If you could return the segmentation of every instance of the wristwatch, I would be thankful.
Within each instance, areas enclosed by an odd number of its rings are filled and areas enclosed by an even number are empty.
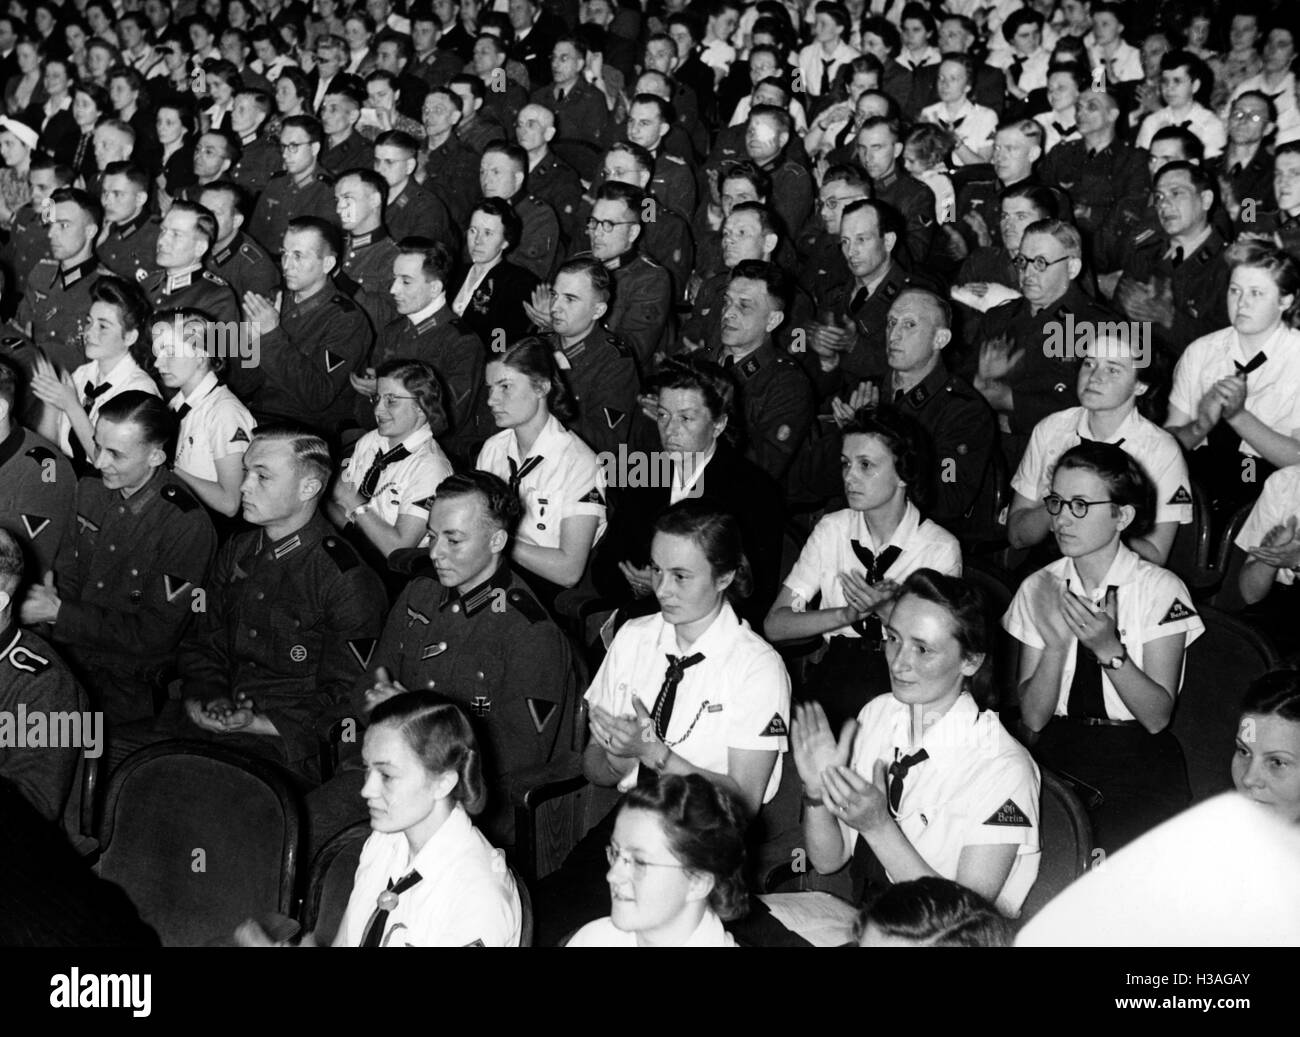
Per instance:
[[[1104,661],[1098,658],[1098,662],[1102,667],[1114,670],[1120,669],[1129,658],[1127,647],[1121,645],[1120,651],[1114,656],[1110,660]]]

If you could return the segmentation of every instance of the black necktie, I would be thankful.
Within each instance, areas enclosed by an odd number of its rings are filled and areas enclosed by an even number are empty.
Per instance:
[[[363,478],[358,490],[359,495],[369,501],[373,496],[383,469],[389,465],[408,456],[410,452],[405,445],[399,444],[391,450],[377,455]]]
[[[881,581],[888,570],[901,554],[901,548],[896,545],[888,545],[878,556],[855,540],[851,540],[850,544],[854,553],[865,568],[865,578],[868,584],[873,585]],[[873,614],[851,624],[853,628],[865,639],[878,646],[883,638],[883,630],[879,617]]]
[[[731,371],[735,366],[736,360],[733,354],[727,354],[722,360],[721,366],[726,371]]]
[[[834,59],[827,60],[822,58],[822,77],[819,92],[819,96],[825,96],[830,93],[832,80],[831,73],[831,69],[835,62]]]
[[[1261,351],[1254,356],[1246,364],[1242,364],[1234,360],[1233,362],[1238,376],[1246,377],[1265,363],[1268,360],[1266,354]]]
[[[1062,138],[1067,137],[1077,132],[1077,125],[1067,127],[1054,120],[1051,125]]]
[[[79,170],[91,141],[92,135],[83,133],[79,138],[77,148],[72,166],[74,172]]]
[[[901,804],[904,782],[907,774],[911,768],[923,762],[929,758],[927,750],[921,749],[911,755],[899,758],[899,751],[896,747],[895,752],[896,760],[889,766],[887,774],[887,796],[891,816],[896,818]]]
[[[656,735],[662,740],[666,738],[666,734],[671,718],[678,686],[686,669],[700,662],[706,657],[701,653],[697,653],[683,658],[667,653],[668,665],[663,682],[654,703],[652,715]]]
[[[1067,701],[1067,713],[1073,717],[1090,717],[1103,719],[1107,717],[1101,678],[1101,665],[1097,658],[1079,642],[1076,646],[1076,660],[1075,669]],[[1107,596],[1113,593],[1117,594],[1117,588],[1112,585],[1107,588]]]
[[[181,407],[177,409],[176,416],[178,423],[186,417],[191,412],[192,408],[190,404],[186,402]]]
[[[509,480],[510,489],[517,494],[522,480],[545,459],[541,455],[526,458],[521,468],[512,458],[507,458],[508,463],[511,473]]]
[[[953,131],[961,127],[964,122],[965,118],[964,116],[951,121],[951,122],[941,119],[940,121],[944,128],[949,131]]]
[[[1011,64],[1011,68],[1013,75],[1013,82],[1019,88],[1019,81],[1023,73],[1027,59],[1021,58],[1015,58]]]
[[[1172,266],[1175,267],[1179,266],[1184,261],[1185,255],[1184,248],[1181,246],[1176,246],[1170,261]]]
[[[377,908],[368,923],[360,947],[380,947],[389,913],[398,906],[398,899],[400,895],[420,881],[422,877],[418,871],[413,870],[394,884],[393,880],[389,879],[386,891],[382,892],[377,899]]]
[[[851,314],[861,308],[868,300],[870,296],[869,288],[864,287],[859,287],[851,298],[849,310]]]
[[[1191,127],[1192,121],[1191,119],[1187,119],[1175,124],[1177,127],[1186,129]]]
[[[1094,440],[1079,434],[1080,443],[1087,443],[1094,444],[1103,442],[1104,441]],[[1125,441],[1126,437],[1122,437],[1113,444],[1108,445],[1121,446]]]

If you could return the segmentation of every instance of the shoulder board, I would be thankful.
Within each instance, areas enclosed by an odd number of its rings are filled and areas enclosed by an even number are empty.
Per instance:
[[[415,548],[399,549],[388,556],[388,567],[392,572],[405,575],[418,575],[425,574],[426,569],[428,575],[432,575],[432,564],[427,548]]]
[[[161,490],[161,497],[185,512],[192,511],[200,506],[198,501],[188,490],[179,484],[169,483]]]
[[[288,178],[288,172],[285,170],[280,170],[272,173],[270,179],[272,180]]]
[[[322,538],[321,545],[326,554],[334,561],[340,572],[346,572],[357,566],[360,560],[354,548],[343,539],[337,536],[330,535]]]
[[[42,465],[48,461],[58,461],[58,456],[52,450],[45,446],[37,445],[26,451],[25,456],[32,458],[36,464]]]
[[[357,307],[353,299],[347,296],[346,293],[341,292],[335,294],[330,302],[347,312],[355,311]]]
[[[526,591],[515,587],[507,592],[507,601],[533,624],[547,620],[547,613],[541,604]]]
[[[57,269],[59,266],[59,261],[49,257],[44,257],[38,261],[38,268],[42,266],[51,267]]]
[[[621,357],[633,357],[634,353],[629,343],[620,336],[607,330],[606,335],[607,339],[610,344],[618,353]]]
[[[1144,230],[1133,237],[1132,242],[1135,245],[1143,244],[1155,234],[1154,230],[1149,228]]]
[[[664,154],[662,158],[666,161],[683,167],[687,166],[685,160],[676,155],[670,154]]]
[[[205,269],[201,271],[201,277],[218,286],[227,287],[228,283],[225,279]]]
[[[255,260],[260,258],[259,252],[250,242],[244,242],[239,249],[239,254]]]
[[[335,182],[335,178],[327,171],[323,169],[318,169],[315,175],[316,182],[331,185]]]
[[[472,329],[464,323],[463,319],[457,316],[453,316],[447,323],[448,326],[463,335],[471,335],[474,333]]]
[[[20,638],[18,643],[14,644],[5,657],[7,662],[16,669],[25,672],[40,674],[51,666],[50,660],[45,656],[40,655],[22,643]]]

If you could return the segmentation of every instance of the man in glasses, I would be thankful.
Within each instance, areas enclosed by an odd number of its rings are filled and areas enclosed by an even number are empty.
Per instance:
[[[1003,448],[1011,471],[1016,469],[1034,426],[1046,415],[1078,404],[1076,385],[1076,359],[1072,349],[1053,349],[1050,343],[1068,327],[1071,317],[1075,328],[1113,322],[1117,316],[1093,300],[1074,282],[1083,268],[1083,243],[1078,229],[1062,220],[1043,220],[1027,226],[1014,259],[1022,297],[993,308],[979,320],[970,334],[978,361],[966,365],[973,384],[997,413],[1003,434]]]
[[[811,221],[794,243],[800,261],[799,278],[800,287],[811,294],[815,293],[818,286],[847,280],[848,271],[840,244],[840,225],[845,210],[852,202],[872,198],[871,185],[856,168],[846,165],[833,165],[824,175],[815,205],[817,220]]]
[[[1044,183],[1066,193],[1073,202],[1075,222],[1083,234],[1087,253],[1096,274],[1118,269],[1122,259],[1118,254],[1106,255],[1102,246],[1105,230],[1117,228],[1127,212],[1138,210],[1144,205],[1148,188],[1148,177],[1144,155],[1127,142],[1117,138],[1116,127],[1120,114],[1119,103],[1108,93],[1090,90],[1081,94],[1074,107],[1080,138],[1061,142],[1044,157],[1037,173]]]
[[[446,246],[424,238],[406,238],[397,243],[397,253],[392,262],[390,292],[398,315],[381,330],[366,374],[352,377],[352,386],[361,396],[354,409],[363,427],[374,427],[374,418],[370,398],[377,390],[373,371],[391,359],[408,358],[428,363],[437,373],[445,390],[444,406],[451,428],[441,444],[455,460],[475,458],[479,444],[495,429],[489,414],[480,413],[486,394],[482,392],[487,349],[477,336],[451,311],[445,290],[454,263]]]
[[[249,232],[273,257],[278,257],[290,219],[300,216],[312,216],[332,222],[336,219],[332,176],[317,165],[324,135],[320,122],[309,116],[291,116],[282,122],[278,141],[285,169],[274,174],[254,209]]]
[[[1114,298],[1119,309],[1132,320],[1151,322],[1155,344],[1170,349],[1175,357],[1193,340],[1228,325],[1226,294],[1229,272],[1225,256],[1227,241],[1211,222],[1215,201],[1214,181],[1203,167],[1182,161],[1167,164],[1155,177],[1153,197],[1155,215],[1161,228],[1157,231],[1144,231],[1133,239]]]
[[[479,183],[483,197],[503,199],[511,205],[521,220],[523,231],[520,241],[511,256],[511,262],[532,272],[542,281],[548,281],[559,257],[560,245],[560,225],[554,209],[544,201],[525,190],[529,156],[519,145],[497,140],[483,151],[479,169]]]
[[[1247,91],[1235,97],[1229,109],[1228,126],[1228,147],[1223,155],[1205,164],[1218,181],[1221,199],[1232,220],[1240,219],[1244,206],[1250,223],[1260,214],[1277,208],[1273,191],[1273,164],[1271,150],[1264,142],[1271,141],[1277,130],[1277,109],[1273,100],[1262,91]]]

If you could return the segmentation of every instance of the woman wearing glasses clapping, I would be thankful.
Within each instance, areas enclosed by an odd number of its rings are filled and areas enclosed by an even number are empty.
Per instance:
[[[343,463],[328,505],[328,516],[342,529],[354,524],[358,533],[386,558],[398,549],[416,547],[424,534],[430,503],[438,485],[454,470],[435,438],[448,428],[438,377],[429,366],[417,360],[395,359],[381,365],[376,373],[377,387],[373,402],[377,428],[359,439],[351,455]]]
[[[632,790],[621,803],[606,852],[611,908],[609,916],[586,924],[566,942],[568,947],[736,947],[735,938],[723,928],[723,922],[743,915],[750,901],[742,874],[745,855],[743,811],[732,794],[699,774],[665,775]]]
[[[1190,799],[1182,751],[1168,728],[1183,675],[1186,649],[1205,629],[1180,578],[1137,555],[1122,539],[1142,535],[1152,520],[1154,491],[1137,461],[1116,444],[1085,442],[1067,451],[1058,461],[1045,504],[1053,534],[1064,557],[1031,575],[1020,587],[1002,624],[1020,642],[1019,697],[1022,725],[1035,737],[1035,757],[1075,786],[1090,811],[1096,846],[1112,851],[1182,809]]]

